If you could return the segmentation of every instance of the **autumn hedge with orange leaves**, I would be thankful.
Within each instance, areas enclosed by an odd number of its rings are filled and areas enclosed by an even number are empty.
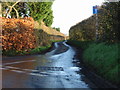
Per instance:
[[[29,51],[31,49],[35,48],[36,45],[35,44],[36,42],[34,32],[34,22],[33,18],[29,17],[25,17],[24,19],[18,19],[10,18],[12,19],[2,17],[0,18],[2,22],[1,22],[0,26],[1,24],[2,30],[1,28],[2,32],[2,36],[1,34],[2,42],[2,48],[4,51],[9,50],[25,51]]]

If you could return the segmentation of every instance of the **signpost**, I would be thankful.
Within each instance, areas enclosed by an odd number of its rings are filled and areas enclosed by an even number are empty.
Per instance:
[[[97,6],[93,6],[93,14],[97,15],[96,16],[96,41],[98,41],[98,6],[96,5]]]

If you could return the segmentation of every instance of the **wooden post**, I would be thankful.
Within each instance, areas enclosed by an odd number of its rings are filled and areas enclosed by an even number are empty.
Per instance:
[[[98,41],[98,14],[96,14],[96,41]]]
[[[2,3],[0,1],[0,17],[2,17]]]

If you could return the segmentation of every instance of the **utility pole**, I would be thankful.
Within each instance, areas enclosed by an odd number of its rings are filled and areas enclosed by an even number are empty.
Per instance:
[[[0,0],[0,17],[2,17],[2,2]]]
[[[96,41],[98,41],[98,14],[96,14]]]
[[[95,14],[96,22],[95,20],[96,25],[95,23],[96,31],[95,33],[96,41],[98,41],[98,6],[96,5],[97,6],[93,6],[93,14]]]

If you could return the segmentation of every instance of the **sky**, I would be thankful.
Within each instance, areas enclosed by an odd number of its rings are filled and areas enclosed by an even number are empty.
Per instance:
[[[61,32],[68,35],[69,33],[69,31],[70,27],[85,19],[89,18],[92,14],[93,15],[92,7],[95,5],[100,5],[106,0],[55,0],[53,3],[52,7],[53,13],[54,18],[53,21],[52,27],[60,28],[60,32]]]

